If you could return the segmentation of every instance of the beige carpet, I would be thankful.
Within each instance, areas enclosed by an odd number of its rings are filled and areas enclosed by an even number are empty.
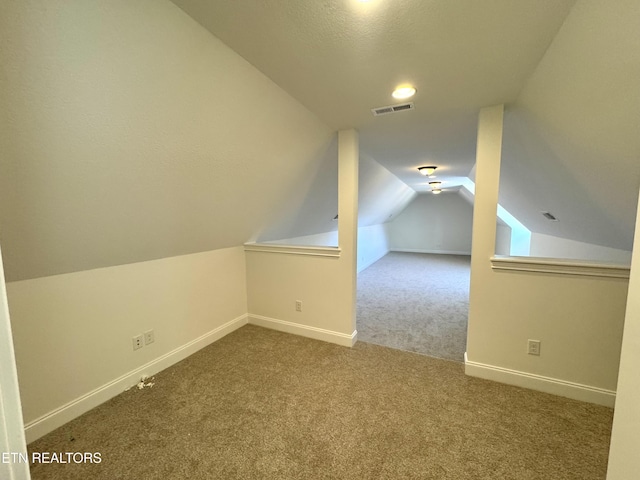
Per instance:
[[[32,479],[108,479],[487,479],[604,480],[613,410],[554,396],[466,377],[461,364],[363,343],[351,349],[247,325],[155,377],[153,388],[130,390],[28,446],[32,452],[101,452],[102,464],[39,464],[32,467]]]
[[[469,294],[470,256],[391,252],[358,274],[357,319],[358,338],[362,341],[462,362],[466,348]]]

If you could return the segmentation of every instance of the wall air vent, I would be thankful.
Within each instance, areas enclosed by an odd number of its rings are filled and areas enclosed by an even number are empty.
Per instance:
[[[549,220],[554,221],[558,221],[558,220],[554,215],[549,212],[541,212],[543,216]]]
[[[383,115],[400,112],[414,109],[414,105],[412,101],[408,103],[402,104],[375,108],[371,110],[374,116],[378,116]]]

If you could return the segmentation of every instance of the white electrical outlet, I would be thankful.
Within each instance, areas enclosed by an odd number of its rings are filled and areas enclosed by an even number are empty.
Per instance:
[[[154,342],[155,340],[154,332],[153,330],[149,330],[144,332],[144,344],[147,345],[148,345]]]
[[[531,355],[539,356],[540,354],[541,343],[539,340],[535,340],[529,339],[528,342],[528,354]]]
[[[295,303],[295,308],[297,312],[302,312],[302,301],[298,300]]]
[[[143,335],[137,335],[132,338],[133,348],[133,350],[136,350],[141,348],[144,346],[143,339]]]

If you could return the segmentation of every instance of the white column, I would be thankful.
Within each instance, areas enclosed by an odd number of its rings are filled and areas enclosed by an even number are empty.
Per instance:
[[[0,455],[4,452],[10,454],[9,463],[3,463],[0,458],[0,478],[14,480],[26,480],[30,479],[28,463],[15,462],[12,454],[27,454],[20,397],[13,345],[2,260],[0,255]]]
[[[607,480],[626,480],[637,477],[640,470],[640,416],[640,376],[637,369],[640,364],[640,200],[639,200],[635,231],[635,236],[630,275],[621,356],[616,396],[614,420],[611,439]]]
[[[475,342],[482,342],[482,328],[480,315],[482,302],[488,297],[484,292],[484,288],[490,288],[490,282],[486,282],[486,277],[491,274],[490,258],[495,254],[496,225],[501,157],[504,105],[500,105],[482,108],[479,115],[477,138],[475,194],[473,216],[471,271],[467,343],[467,352],[469,359],[473,360],[473,346]]]
[[[345,280],[345,288],[348,289],[347,295],[351,302],[349,320],[351,324],[350,331],[355,331],[356,316],[357,248],[358,216],[358,177],[359,155],[359,139],[358,132],[353,129],[338,131],[338,158],[339,164],[338,187],[338,224],[339,246],[341,250],[341,275]]]

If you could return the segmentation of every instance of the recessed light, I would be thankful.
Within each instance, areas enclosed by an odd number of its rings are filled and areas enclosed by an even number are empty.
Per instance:
[[[404,99],[412,97],[416,92],[416,88],[411,86],[400,86],[393,91],[392,96],[397,99]]]
[[[439,189],[433,189],[432,192],[434,194],[439,194],[443,191],[442,190],[438,188]]]

